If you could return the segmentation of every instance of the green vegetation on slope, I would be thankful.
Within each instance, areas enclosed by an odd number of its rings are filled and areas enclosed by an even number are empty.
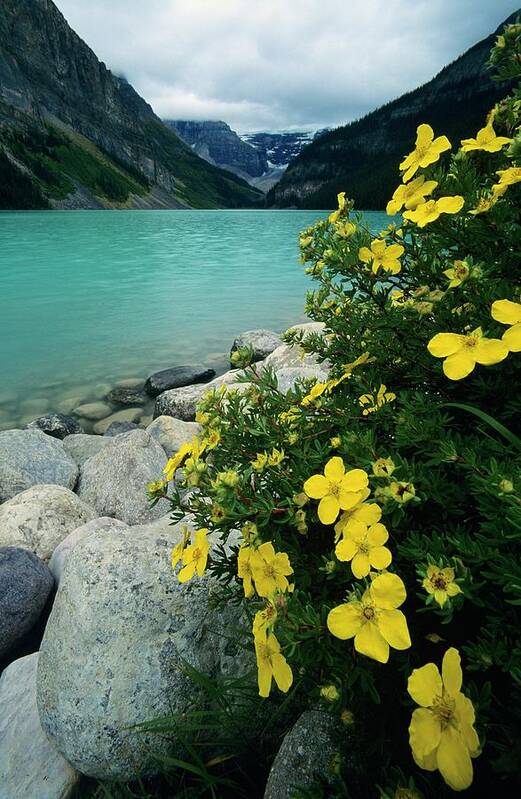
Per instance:
[[[0,185],[2,189],[0,193],[0,210],[16,209],[23,210],[48,208],[49,204],[41,192],[37,184],[32,180],[30,176],[21,171],[7,156],[4,152],[0,150]]]

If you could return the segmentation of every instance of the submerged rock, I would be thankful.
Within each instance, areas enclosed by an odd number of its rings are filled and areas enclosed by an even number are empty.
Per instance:
[[[74,413],[78,416],[91,420],[98,420],[108,417],[112,412],[112,408],[109,404],[99,401],[101,402],[95,402],[78,405],[78,406],[74,408]]]
[[[40,417],[32,421],[26,425],[27,429],[38,429],[50,436],[55,438],[62,439],[66,436],[71,434],[84,432],[76,418],[60,413],[51,413]]]
[[[0,502],[4,502],[22,491],[36,484],[51,484],[62,485],[70,489],[74,488],[78,473],[78,467],[64,447],[62,442],[36,429],[29,430],[11,430],[0,432]]]
[[[99,517],[78,527],[69,534],[55,549],[49,562],[49,568],[58,586],[62,577],[65,562],[76,545],[81,541],[94,533],[101,531],[107,531],[116,528],[128,529],[127,525],[117,519],[109,517]]]
[[[109,443],[107,439],[99,435],[79,434],[74,434],[63,439],[63,445],[66,450],[80,467],[84,462],[97,453]]]
[[[101,435],[105,434],[106,430],[115,422],[135,422],[139,419],[143,412],[142,407],[138,407],[134,408],[130,408],[122,410],[112,414],[104,419],[96,423],[93,428],[94,433]]]
[[[147,380],[145,384],[145,390],[150,396],[154,397],[167,390],[199,383],[207,382],[215,376],[215,371],[202,365],[196,365],[194,366],[180,366],[171,368],[154,373]]]
[[[4,657],[23,636],[31,630],[41,615],[54,584],[53,577],[47,566],[32,552],[16,547],[2,547],[0,549],[0,658]],[[3,707],[1,703],[2,711],[0,715],[0,726],[3,716]],[[0,780],[0,796],[2,784]]]
[[[104,434],[105,437],[114,437],[134,430],[139,429],[139,425],[135,422],[123,421],[115,421],[110,424],[106,430]]]
[[[107,395],[108,402],[115,404],[130,406],[136,406],[143,405],[147,400],[146,395],[138,389],[131,387],[114,387]]]
[[[167,456],[170,457],[176,453],[184,443],[189,443],[201,430],[201,426],[194,422],[185,421],[168,416],[160,416],[148,425],[146,429],[150,436],[162,446]]]
[[[245,347],[251,347],[253,351],[253,362],[257,362],[264,359],[282,343],[279,335],[271,330],[261,329],[242,332],[234,341],[231,350],[231,354]]]
[[[38,652],[12,662],[0,676],[0,706],[2,710],[0,717],[0,795],[6,799],[68,799],[78,781],[80,776],[59,753],[41,727],[36,704],[36,676],[38,661]]]

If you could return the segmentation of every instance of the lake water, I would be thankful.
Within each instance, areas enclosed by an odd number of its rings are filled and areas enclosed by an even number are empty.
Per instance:
[[[234,337],[243,330],[264,327],[281,330],[303,319],[304,294],[310,283],[298,261],[298,232],[326,215],[323,211],[224,211],[100,211],[0,213],[0,429],[21,424],[42,413],[58,409],[65,399],[98,400],[117,380],[144,377],[160,368],[200,361],[223,372]],[[384,213],[368,212],[369,226],[377,232],[389,221]]]

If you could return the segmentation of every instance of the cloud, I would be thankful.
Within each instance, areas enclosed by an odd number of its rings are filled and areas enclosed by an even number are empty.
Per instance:
[[[425,82],[459,54],[496,28],[517,6],[508,0],[325,0],[146,0],[88,0],[56,0],[58,6],[74,29],[112,70],[125,76],[163,118],[223,119],[237,130],[320,128],[344,123]]]

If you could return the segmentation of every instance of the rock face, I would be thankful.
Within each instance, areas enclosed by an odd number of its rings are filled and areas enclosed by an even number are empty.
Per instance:
[[[62,439],[68,435],[84,432],[82,427],[74,417],[59,413],[52,413],[40,417],[26,425],[27,429],[40,429],[45,433],[55,438]]]
[[[108,443],[107,439],[99,435],[79,434],[75,434],[66,437],[63,441],[63,445],[66,450],[78,465],[82,466],[84,462],[104,448]]]
[[[93,519],[97,516],[94,510],[83,502],[70,490],[61,486],[51,485],[39,485],[22,492],[0,506],[0,546],[18,547],[32,551],[44,561],[48,561],[54,550],[65,537],[77,527]]]
[[[49,568],[54,578],[56,585],[60,583],[63,573],[65,562],[76,545],[81,541],[94,533],[106,531],[119,528],[122,529],[129,529],[124,523],[116,519],[109,517],[100,517],[78,527],[65,538],[55,549],[49,562]]]
[[[70,554],[42,642],[38,675],[38,705],[42,726],[68,761],[81,772],[99,778],[127,779],[142,771],[153,771],[158,766],[149,762],[150,752],[165,753],[172,744],[161,737],[136,732],[131,726],[171,713],[184,712],[197,701],[197,690],[181,668],[184,660],[206,675],[235,670],[237,649],[230,645],[229,634],[237,624],[237,609],[217,610],[210,608],[208,580],[201,578],[182,585],[176,579],[170,564],[171,549],[178,541],[180,533],[171,528],[159,534],[151,524],[150,530],[142,526],[137,536],[130,530],[107,530],[94,533],[78,544]]]
[[[62,443],[38,430],[8,430],[0,433],[0,502],[4,502],[24,490],[36,484],[53,484],[62,485],[68,488],[74,488],[78,473],[77,465],[64,448]]]
[[[338,748],[338,741],[342,731],[340,724],[332,715],[317,710],[309,710],[304,712],[290,731],[285,737],[272,765],[263,799],[293,799],[296,788],[310,789],[317,778],[328,781],[331,777],[331,760]]]
[[[154,411],[154,418],[164,415],[173,417],[187,421],[192,421],[195,417],[196,407],[207,391],[218,388],[223,385],[230,386],[235,382],[241,370],[231,370],[204,385],[191,385],[166,391],[159,395],[156,401]],[[241,383],[233,387],[240,391],[245,390]]]
[[[212,379],[215,375],[215,370],[201,365],[183,366],[175,367],[160,371],[153,374],[148,378],[145,384],[145,390],[150,396],[154,397],[167,390],[199,383],[204,383]]]
[[[36,623],[46,603],[54,584],[52,574],[44,563],[35,555],[27,550],[14,547],[0,547],[0,658],[4,657],[12,648]],[[0,704],[2,711],[0,718],[1,725],[4,706]]]
[[[38,660],[38,652],[12,662],[0,676],[0,706],[2,710],[0,717],[0,793],[6,799],[68,799],[80,777],[58,752],[41,727],[36,704],[36,675]]]
[[[181,447],[185,443],[191,442],[194,437],[200,432],[201,426],[194,422],[188,422],[168,416],[160,416],[148,425],[146,429],[148,434],[164,448],[167,457],[172,457]]]
[[[111,516],[130,524],[145,523],[161,516],[169,509],[166,500],[162,500],[152,509],[146,494],[146,484],[161,477],[166,461],[164,449],[143,430],[137,430],[114,437],[107,446],[83,465],[78,486],[78,496],[94,508],[100,516]]]
[[[264,329],[244,331],[234,340],[231,351],[232,353],[245,347],[251,347],[253,351],[253,362],[257,362],[264,359],[282,343],[279,335],[272,331]]]

